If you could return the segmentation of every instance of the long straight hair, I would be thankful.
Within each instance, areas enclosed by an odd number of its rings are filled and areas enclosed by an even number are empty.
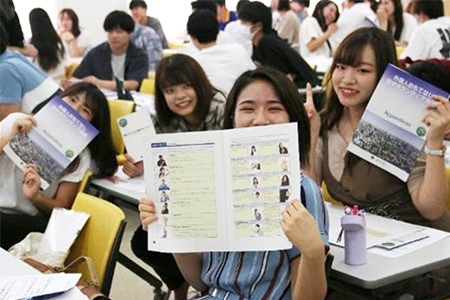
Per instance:
[[[333,73],[338,63],[355,67],[361,65],[363,49],[368,46],[372,48],[375,54],[376,62],[377,82],[379,81],[385,69],[389,63],[397,65],[396,49],[393,38],[386,32],[377,28],[366,28],[358,29],[346,37],[336,50],[330,70],[328,73],[327,82],[331,81]],[[321,129],[322,134],[336,125],[340,119],[342,115],[344,107],[340,102],[335,90],[333,86],[327,93],[324,107],[320,113],[322,122]]]
[[[35,8],[29,13],[29,18],[32,34],[31,43],[35,46],[38,51],[38,56],[39,64],[43,70],[47,72],[57,67],[64,55],[64,47],[60,38],[54,28],[47,13],[42,8]]]
[[[100,177],[111,176],[116,172],[118,165],[113,146],[111,134],[111,124],[109,106],[105,96],[95,85],[88,83],[82,82],[71,86],[64,91],[60,96],[62,98],[68,96],[73,96],[79,94],[85,94],[85,103],[91,110],[93,114],[93,119],[89,122],[100,132],[91,142],[88,146],[92,158],[95,163],[98,170],[96,175]]]
[[[401,0],[391,0],[394,6],[394,24],[392,24],[391,21],[388,21],[388,30],[393,36],[395,40],[400,41],[401,36],[404,26],[403,12],[403,8]],[[395,30],[392,34],[391,29],[393,25],[395,25]]]

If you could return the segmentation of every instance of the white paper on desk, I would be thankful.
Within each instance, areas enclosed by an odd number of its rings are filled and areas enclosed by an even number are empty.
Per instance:
[[[423,227],[416,225],[396,220],[389,219],[368,213],[365,214],[366,224],[366,244],[367,248],[374,246],[401,236],[415,232],[422,229]],[[341,218],[344,214],[344,207],[327,203],[326,203],[329,213],[330,226],[329,235],[329,240],[331,244],[338,246],[344,247],[344,239],[337,243],[337,238],[341,229]]]
[[[63,172],[69,165],[94,138],[98,134],[98,130],[69,105],[59,97],[55,96],[34,116],[36,123],[28,133],[27,135],[18,134],[4,147],[4,151],[17,166],[23,170],[30,163],[36,164],[38,173],[41,178],[41,186],[44,190],[53,182],[57,181]]]
[[[56,274],[44,274],[20,276],[12,276],[0,277],[0,300],[16,300],[41,296],[64,292],[74,287],[80,278],[82,274],[71,274],[60,273]]]
[[[426,238],[391,250],[387,250],[379,248],[372,248],[368,249],[368,252],[373,253],[392,258],[396,258],[418,250],[419,249],[425,247],[450,236],[450,233],[444,231],[438,230],[431,228],[426,228],[425,230],[429,237]]]
[[[144,140],[148,140],[149,137],[156,135],[156,133],[149,113],[145,110],[141,110],[116,119],[128,153],[134,160],[136,162],[143,161],[143,156],[144,148],[142,145]]]
[[[89,217],[87,213],[59,208],[55,208],[52,212],[50,219],[38,249],[37,254],[44,254],[56,252],[67,252],[70,248],[86,223]]]
[[[258,251],[284,249],[292,247],[280,227],[281,214],[290,199],[300,197],[300,169],[298,149],[298,136],[296,123],[218,131],[160,135],[156,135],[154,142],[147,146],[144,166],[148,195],[155,200],[155,204],[159,218],[149,229],[149,248],[154,251],[169,252],[224,251]],[[289,179],[281,184],[283,176]]]

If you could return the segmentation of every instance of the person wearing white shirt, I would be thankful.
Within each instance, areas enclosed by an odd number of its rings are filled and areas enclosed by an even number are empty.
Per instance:
[[[330,41],[333,49],[336,49],[346,36],[358,28],[366,26],[364,22],[374,22],[373,26],[377,26],[375,24],[377,17],[375,13],[371,8],[370,3],[363,0],[345,0],[343,3],[343,10],[341,14],[337,23],[339,29],[330,37]]]
[[[308,17],[303,21],[300,32],[300,53],[303,58],[308,61],[308,60],[320,57],[331,57],[332,53],[331,45],[328,39],[338,28],[336,22],[339,17],[339,13],[337,5],[333,2],[329,0],[323,0],[318,2],[312,15],[312,17]]]
[[[392,35],[395,40],[397,46],[406,46],[409,41],[413,31],[417,26],[417,22],[415,18],[411,15],[405,12],[403,12],[403,8],[401,0],[381,0],[379,6],[377,10],[377,14],[379,23],[379,28],[384,30],[388,32]]]
[[[409,44],[401,56],[401,58],[409,57],[413,60],[423,60],[431,58],[446,59],[450,59],[450,17],[443,17],[444,13],[443,1],[441,0],[428,1],[422,0],[412,0],[412,12],[420,24],[413,32]]]
[[[242,46],[238,44],[233,44],[229,43],[221,44],[216,43],[218,32],[218,25],[217,20],[213,14],[207,10],[195,10],[188,19],[187,30],[193,43],[200,51],[193,56],[202,67],[213,86],[225,93],[228,94],[237,78],[243,73],[256,67],[248,54]]]
[[[90,36],[86,29],[82,30],[79,26],[79,21],[78,17],[74,11],[69,8],[65,8],[60,11],[59,16],[59,23],[58,34],[63,42],[66,54],[69,58],[82,57],[88,51],[91,46]]]

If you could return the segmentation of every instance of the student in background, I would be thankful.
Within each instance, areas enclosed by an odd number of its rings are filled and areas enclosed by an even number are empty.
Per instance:
[[[396,41],[396,45],[402,46],[406,46],[410,39],[412,33],[417,26],[417,22],[413,16],[403,11],[403,8],[401,0],[381,0],[378,7],[377,11],[377,15],[379,23],[379,28],[384,30],[390,33]]]
[[[225,97],[212,86],[201,67],[193,58],[179,53],[161,60],[155,73],[155,104],[156,116],[151,116],[157,133],[168,133],[213,130],[221,129],[223,120],[223,109]],[[147,251],[147,232],[143,230],[142,226],[138,226],[131,241],[132,249],[135,255],[151,266],[169,288],[175,291],[175,300],[186,299],[187,291],[189,286],[180,272],[172,254],[153,252]],[[131,157],[127,156],[128,160],[124,165],[124,173],[131,177],[140,176],[143,172],[143,166],[142,162],[135,164]]]
[[[236,10],[238,18],[236,22],[232,22],[227,25],[224,32],[231,36],[235,42],[242,45],[246,51],[250,58],[253,52],[253,47],[251,39],[249,35],[250,33],[245,26],[242,25],[239,18],[240,11],[241,11],[243,6],[250,2],[249,0],[239,0],[237,4]]]
[[[43,103],[59,92],[59,85],[40,70],[26,58],[23,55],[7,50],[8,42],[8,35],[2,24],[0,24],[0,121],[9,114],[15,112],[23,112],[29,114],[39,105]]]
[[[433,58],[446,59],[450,59],[450,41],[449,37],[450,33],[450,17],[444,17],[444,5],[442,0],[435,0],[431,1],[421,0],[412,0],[412,13],[416,18],[419,24],[413,32],[408,45],[404,52],[400,55],[403,58],[409,57],[414,60]]]
[[[226,7],[226,1],[224,0],[214,0],[217,4],[217,18],[219,26],[219,30],[224,30],[228,24],[238,19],[235,11],[229,11]]]
[[[397,64],[396,53],[393,39],[389,34],[377,28],[361,28],[349,35],[336,50],[328,79],[332,81],[332,89],[328,95],[324,107],[319,116],[315,111],[311,96],[307,100],[307,108],[311,123],[312,148],[317,150],[311,153],[312,169],[308,172],[320,183],[325,182],[330,195],[336,200],[351,206],[357,204],[368,212],[417,224],[450,230],[450,215],[445,206],[449,191],[445,174],[444,156],[421,154],[406,183],[382,169],[346,151],[370,98],[388,63]],[[450,105],[447,99],[434,95],[435,102],[428,105],[428,110],[423,120],[428,127],[426,138],[426,148],[434,150],[442,150],[444,134],[450,119]],[[440,292],[442,287],[449,288],[448,281],[437,279],[434,286],[409,280],[402,289],[411,293],[420,300]]]
[[[243,73],[256,67],[252,60],[243,47],[239,44],[233,43],[219,44],[216,42],[219,30],[216,17],[210,11],[201,9],[193,12],[189,18],[187,25],[187,31],[191,38],[192,43],[200,51],[193,55],[205,72],[210,82],[218,89],[227,94],[228,94],[236,79]]]
[[[162,44],[163,49],[168,49],[169,47],[168,42],[163,30],[160,22],[157,18],[153,17],[147,15],[147,5],[145,1],[141,0],[132,0],[129,5],[129,9],[131,10],[133,19],[135,20],[135,22],[145,26],[151,27],[158,35]]]
[[[174,254],[177,263],[189,283],[197,290],[208,294],[201,299],[279,299],[312,300],[325,298],[327,287],[324,264],[326,249],[328,245],[326,214],[319,189],[312,179],[302,175],[301,180],[301,187],[306,209],[298,199],[293,200],[286,208],[282,215],[281,227],[293,245],[292,249],[271,251],[249,252],[215,252]],[[308,118],[295,85],[286,78],[283,73],[270,68],[261,67],[255,70],[244,73],[236,82],[228,98],[226,105],[224,127],[228,129],[294,122],[298,123],[300,157],[302,166],[306,166],[309,148],[309,127]],[[142,225],[146,227],[157,219],[154,202],[148,198],[141,198],[139,207]],[[318,220],[312,217],[318,215]],[[261,269],[262,264],[267,267]],[[262,271],[251,272],[256,269]],[[226,266],[227,272],[222,267]]]
[[[63,43],[54,29],[49,17],[47,13],[42,8],[35,8],[30,12],[29,17],[32,35],[30,42],[38,51],[38,54],[34,61],[39,68],[46,73],[53,79],[58,82],[65,79],[65,68],[68,64],[65,53]]]
[[[146,53],[148,58],[148,67],[149,71],[155,71],[156,68],[163,55],[162,50],[162,45],[159,37],[155,31],[151,27],[140,25],[139,23],[135,23],[135,28],[130,38],[132,43],[139,48],[143,49]]]
[[[59,16],[59,23],[58,34],[63,42],[66,52],[67,56],[71,58],[84,56],[84,55],[91,46],[90,36],[86,29],[81,29],[79,25],[79,20],[77,15],[74,10],[69,8],[65,8],[60,11]]]
[[[70,87],[61,94],[62,99],[95,127],[100,132],[81,154],[66,169],[59,180],[51,184],[49,188],[44,191],[40,190],[41,181],[37,171],[37,165],[29,164],[24,171],[20,170],[10,158],[2,153],[5,145],[17,134],[27,134],[33,126],[39,126],[32,116],[21,113],[11,114],[0,123],[0,170],[1,183],[0,192],[2,196],[0,200],[1,246],[6,249],[23,239],[30,232],[35,231],[44,232],[50,214],[53,208],[60,207],[70,209],[75,198],[79,184],[86,170],[91,167],[91,161],[95,164],[95,174],[101,177],[113,175],[118,167],[113,148],[111,137],[109,108],[105,97],[102,92],[93,85],[88,83],[80,83]]]
[[[323,0],[318,2],[311,17],[308,17],[303,21],[300,32],[301,39],[300,40],[300,53],[307,61],[314,57],[332,57],[332,48],[329,39],[331,36],[338,28],[336,23],[339,17],[339,11],[337,6],[333,1],[327,0]]]
[[[100,88],[112,90],[117,90],[115,77],[124,82],[125,89],[130,90],[138,90],[142,80],[148,76],[148,57],[144,50],[137,48],[134,44],[130,42],[130,38],[135,26],[133,19],[127,13],[120,11],[114,11],[107,15],[103,24],[103,28],[107,34],[107,41],[97,46],[88,52],[81,63],[73,73],[73,77],[81,79],[86,82],[90,82]]]
[[[295,13],[290,9],[290,0],[279,0],[278,8],[279,16],[276,21],[273,21],[273,27],[277,33],[280,38],[286,41],[293,48],[299,53],[299,42],[300,26],[300,22],[297,17]]]
[[[290,6],[297,16],[297,17],[299,21],[301,25],[305,19],[309,16],[308,14],[308,10],[307,10],[310,4],[310,0],[293,0],[290,2]]]
[[[310,82],[313,86],[321,84],[316,75],[310,67],[296,51],[289,46],[286,42],[279,38],[272,28],[272,17],[270,9],[262,3],[257,1],[253,1],[244,6],[240,16],[242,24],[246,26],[250,32],[250,36],[254,45],[253,60],[259,65],[272,67],[287,75],[299,87],[305,87],[307,82]]]

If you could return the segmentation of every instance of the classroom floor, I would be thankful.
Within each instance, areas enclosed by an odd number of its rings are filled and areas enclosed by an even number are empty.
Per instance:
[[[110,298],[114,300],[137,300],[144,299],[153,300],[154,295],[153,293],[153,289],[149,284],[127,269],[119,263],[117,263],[114,275],[110,294]],[[130,245],[130,241],[135,230],[140,223],[139,216],[137,209],[132,209],[128,207],[120,206],[123,210],[126,216],[126,220],[127,224],[122,241],[120,251],[136,262],[151,273],[155,275],[154,271],[147,265],[138,259],[132,252]],[[162,288],[167,291],[166,287]],[[173,299],[173,296],[169,299]]]

